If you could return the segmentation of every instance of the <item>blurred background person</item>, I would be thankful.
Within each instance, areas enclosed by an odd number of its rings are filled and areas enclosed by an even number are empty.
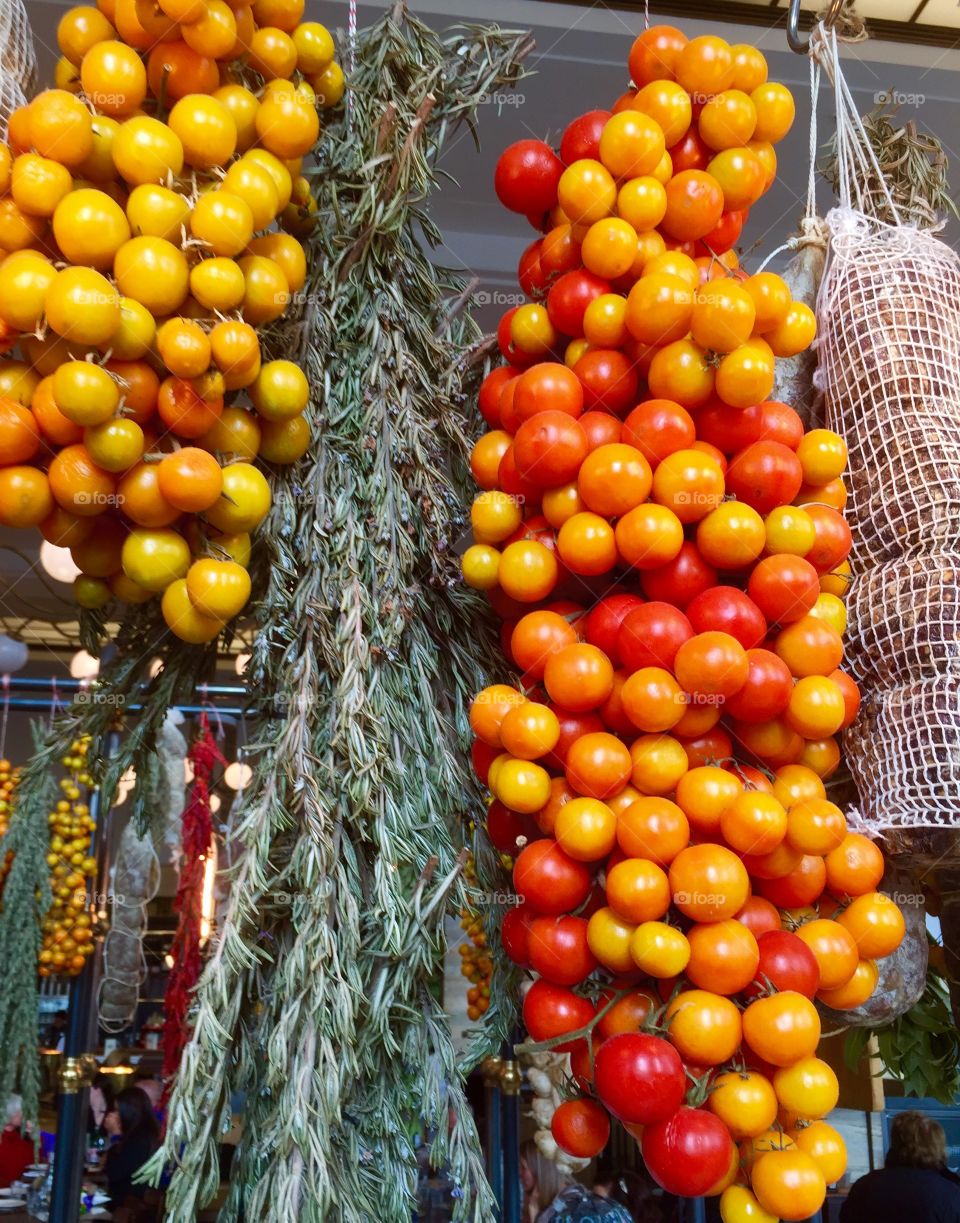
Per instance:
[[[22,1101],[20,1095],[10,1095],[5,1103],[3,1131],[0,1135],[0,1188],[6,1188],[19,1179],[26,1168],[34,1161],[34,1143],[21,1132],[22,1122]]]
[[[890,1142],[884,1168],[872,1171],[854,1184],[840,1212],[840,1223],[900,1223],[912,1219],[925,1223],[960,1223],[960,1183],[947,1166],[945,1132],[936,1120],[916,1110],[898,1113],[891,1125]]]

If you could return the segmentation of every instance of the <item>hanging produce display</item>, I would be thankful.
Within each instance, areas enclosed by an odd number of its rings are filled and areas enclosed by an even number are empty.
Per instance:
[[[884,856],[828,798],[824,783],[840,764],[838,736],[857,717],[860,691],[844,667],[845,566],[852,535],[844,518],[846,446],[837,432],[805,428],[793,406],[770,399],[778,362],[805,351],[815,336],[815,316],[777,274],[742,269],[733,249],[750,208],[775,181],[777,143],[791,127],[795,103],[756,49],[657,25],[637,37],[628,59],[634,86],[611,107],[575,118],[555,151],[542,141],[522,140],[499,158],[495,184],[500,201],[544,231],[522,256],[517,274],[528,301],[505,314],[498,331],[502,358],[481,387],[478,407],[489,429],[474,448],[473,544],[462,557],[466,584],[488,592],[515,680],[484,687],[471,704],[474,767],[494,796],[486,824],[495,848],[512,856],[517,905],[504,912],[498,938],[509,959],[535,974],[522,1005],[531,1048],[567,1052],[582,1096],[557,1108],[551,1129],[559,1147],[576,1158],[598,1154],[614,1116],[636,1135],[648,1171],[667,1191],[685,1196],[720,1194],[725,1218],[762,1210],[785,1221],[809,1218],[846,1165],[841,1137],[824,1119],[838,1100],[837,1075],[818,1055],[820,1003],[840,1012],[860,1006],[877,986],[878,962],[898,949],[906,928],[898,905],[880,890]]]
[[[303,20],[300,0],[269,6],[269,21],[258,21],[254,9],[171,1],[152,10],[134,5],[71,8],[58,24],[60,88],[46,90],[12,114],[0,178],[0,286],[0,319],[9,360],[1,409],[0,523],[39,530],[47,542],[68,548],[81,572],[73,589],[83,608],[159,599],[166,626],[186,642],[211,642],[250,598],[250,536],[270,508],[269,482],[256,461],[289,464],[306,450],[308,385],[301,369],[286,358],[269,359],[270,331],[304,283],[306,260],[299,239],[283,231],[293,199],[309,195],[299,164],[319,139],[318,107],[332,107],[342,96],[342,78],[326,28]]]
[[[213,849],[214,838],[210,800],[210,786],[213,770],[218,765],[225,766],[226,762],[210,730],[206,714],[201,716],[198,736],[190,748],[188,758],[193,770],[193,779],[188,800],[182,812],[181,867],[174,909],[178,916],[177,929],[170,949],[173,965],[169,974],[164,998],[163,1079],[167,1090],[175,1077],[189,1032],[188,1013],[191,997],[202,970],[202,898],[207,861]]]
[[[300,162],[318,143],[321,116],[336,107],[345,89],[332,38],[323,24],[304,21],[302,0],[233,8],[217,0],[149,5],[105,2],[67,10],[58,25],[59,61],[55,84],[13,112],[0,162],[0,333],[0,525],[38,529],[44,541],[68,548],[81,573],[75,584],[84,647],[99,655],[110,614],[119,620],[112,656],[82,699],[55,716],[19,780],[17,805],[2,843],[8,868],[0,924],[0,954],[10,969],[0,982],[0,1093],[21,1089],[26,1115],[36,1117],[38,1091],[36,965],[52,896],[46,860],[53,769],[77,741],[89,741],[90,770],[113,795],[120,776],[132,768],[137,780],[130,817],[139,832],[149,821],[159,769],[157,745],[167,713],[215,664],[215,643],[264,577],[269,549],[250,538],[271,506],[270,480],[306,451],[310,430],[303,413],[310,393],[302,369],[288,360],[294,301],[306,278],[306,256],[299,237],[309,228],[310,190]],[[107,732],[134,699],[141,707],[109,762],[102,759]]]
[[[850,520],[855,532],[854,560],[857,578],[852,589],[851,667],[867,689],[861,719],[848,735],[848,760],[861,795],[864,817],[877,829],[896,832],[898,843],[907,847],[911,831],[954,827],[960,814],[957,624],[957,524],[960,496],[956,475],[960,461],[960,258],[936,234],[947,197],[942,154],[912,132],[875,117],[863,124],[844,78],[833,37],[819,51],[835,81],[838,134],[834,171],[841,205],[829,214],[830,256],[817,304],[821,333],[820,370],[829,422],[849,439],[851,462]]]
[[[79,736],[70,746],[70,753],[60,761],[66,774],[58,781],[59,797],[53,805],[48,818],[50,839],[47,862],[50,872],[51,905],[43,920],[43,940],[39,956],[39,976],[44,977],[54,975],[77,976],[95,947],[87,890],[89,881],[96,876],[97,862],[90,852],[94,823],[88,802],[89,789],[95,782],[88,769],[89,737]]]
[[[149,971],[143,944],[148,922],[147,906],[157,894],[161,879],[161,866],[167,864],[168,853],[179,845],[179,829],[183,803],[186,743],[178,727],[180,714],[170,711],[157,738],[158,777],[152,793],[153,819],[146,829],[133,816],[126,803],[128,793],[121,778],[121,793],[115,801],[123,804],[113,818],[118,822],[127,814],[112,862],[107,898],[108,926],[103,941],[97,1009],[100,1028],[118,1034],[134,1023],[142,987]]]
[[[454,1184],[453,1218],[487,1223],[495,1209],[446,1014],[431,989],[443,961],[443,919],[464,907],[465,834],[470,805],[480,794],[465,757],[468,700],[492,662],[490,633],[478,628],[478,599],[459,582],[453,544],[462,532],[469,457],[464,404],[480,380],[467,286],[426,254],[442,240],[428,217],[437,156],[460,122],[472,127],[478,105],[517,75],[528,37],[501,29],[459,29],[440,39],[399,4],[355,40],[348,109],[321,147],[302,321],[293,352],[310,380],[313,441],[294,470],[274,477],[274,504],[257,538],[270,557],[247,674],[257,728],[245,756],[253,775],[233,816],[231,889],[218,917],[218,936],[194,996],[193,1027],[169,1101],[165,1146],[152,1168],[158,1177],[165,1159],[176,1169],[165,1196],[170,1214],[186,1219],[218,1192],[220,1141],[236,1092],[245,1096],[244,1125],[221,1218],[317,1221],[406,1218],[416,1209],[416,1134],[425,1136],[432,1165],[445,1168]]]

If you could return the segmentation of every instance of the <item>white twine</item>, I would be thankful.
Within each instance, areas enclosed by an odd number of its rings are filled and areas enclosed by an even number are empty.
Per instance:
[[[808,242],[812,223],[819,223],[816,205],[816,160],[818,148],[817,108],[818,110],[821,69],[815,55],[810,53],[810,89],[809,158],[807,194],[804,222],[809,224],[801,223],[801,233],[793,236],[772,251],[760,264],[757,272],[762,272],[772,260],[784,252],[797,250]]]
[[[356,42],[358,21],[357,8],[357,0],[348,0],[348,53],[347,57],[348,69],[348,76],[352,77],[355,67]],[[346,95],[346,101],[348,124],[352,127],[353,115],[353,101],[352,92],[348,87]]]
[[[817,37],[811,40],[811,55],[822,63],[833,83],[837,123],[837,151],[840,201],[843,208],[852,209],[856,200],[857,211],[865,213],[867,202],[861,185],[868,182],[872,171],[896,224],[901,225],[903,221],[887,186],[886,181],[863,124],[855,100],[842,72],[839,54],[839,42],[835,29],[828,30],[821,24],[817,30]]]

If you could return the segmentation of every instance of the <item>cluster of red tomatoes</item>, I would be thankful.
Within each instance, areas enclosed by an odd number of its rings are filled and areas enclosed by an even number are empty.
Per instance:
[[[585,1095],[558,1108],[552,1127],[558,1146],[575,1156],[595,1155],[606,1142],[611,1114],[636,1134],[649,1171],[668,1191],[686,1196],[720,1193],[723,1220],[808,1218],[845,1167],[842,1138],[824,1119],[837,1102],[837,1077],[816,1054],[821,1027],[815,999],[841,1011],[862,1005],[877,985],[877,960],[895,951],[905,933],[901,910],[878,889],[885,867],[878,847],[848,827],[823,784],[840,762],[836,734],[856,718],[860,692],[841,667],[850,533],[843,517],[846,447],[837,434],[805,428],[793,408],[770,399],[776,357],[796,354],[813,339],[814,320],[775,274],[743,275],[730,251],[746,210],[773,178],[772,142],[789,128],[793,103],[755,50],[658,26],[637,38],[629,62],[637,86],[609,112],[592,112],[568,126],[558,156],[537,141],[509,148],[498,166],[498,194],[548,229],[521,260],[520,283],[534,300],[510,313],[501,328],[502,364],[482,384],[479,408],[491,428],[474,450],[473,544],[463,556],[464,580],[487,593],[504,621],[502,643],[521,680],[484,689],[471,705],[475,770],[493,793],[486,828],[496,848],[512,857],[517,904],[504,915],[500,937],[507,955],[536,975],[522,1008],[530,1036],[571,1054],[572,1073]]]
[[[250,534],[270,508],[269,484],[256,460],[287,465],[303,455],[309,442],[307,379],[295,362],[262,358],[260,332],[281,316],[306,279],[306,257],[299,238],[312,200],[300,161],[315,145],[320,127],[318,108],[336,104],[344,89],[331,35],[320,23],[302,21],[305,0],[98,0],[98,5],[72,8],[59,21],[57,84],[14,112],[0,156],[0,346],[9,358],[0,364],[0,523],[38,529],[49,543],[70,549],[78,569],[75,598],[85,608],[160,598],[166,624],[187,642],[211,641],[249,599]]]

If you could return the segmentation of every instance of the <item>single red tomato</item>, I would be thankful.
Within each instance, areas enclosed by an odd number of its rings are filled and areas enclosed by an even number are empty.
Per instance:
[[[621,623],[617,638],[617,652],[626,672],[631,674],[645,667],[658,667],[671,670],[678,649],[695,634],[687,615],[671,604],[657,601],[644,604],[628,611]]]
[[[477,777],[486,785],[490,765],[497,756],[502,753],[499,747],[492,747],[479,739],[475,739],[471,747],[471,763]]]
[[[652,399],[639,404],[626,418],[623,424],[621,440],[639,450],[653,467],[669,455],[677,451],[692,448],[696,439],[697,433],[693,418],[686,409],[670,400]]]
[[[747,649],[748,672],[747,678],[742,688],[725,702],[724,710],[729,716],[745,722],[756,723],[766,722],[778,717],[787,709],[793,687],[793,678],[787,665],[772,651],[762,648]]]
[[[745,210],[727,210],[722,213],[719,220],[711,231],[706,234],[699,240],[704,248],[704,252],[698,251],[697,255],[703,253],[718,255],[726,252],[733,248],[740,238],[745,219]]]
[[[494,368],[485,378],[481,385],[478,397],[478,406],[483,417],[493,430],[500,428],[500,396],[505,386],[516,378],[518,372],[512,367],[508,365]]]
[[[554,282],[547,295],[547,310],[550,320],[557,331],[564,335],[576,338],[583,335],[583,316],[589,304],[600,295],[610,292],[611,287],[609,281],[595,275],[584,268],[579,268],[565,273]]]
[[[803,907],[812,903],[820,896],[826,883],[826,869],[823,858],[817,855],[803,855],[795,867],[787,874],[778,878],[760,881],[758,892],[778,907],[783,909]]]
[[[586,413],[579,417],[579,422],[587,437],[589,453],[604,445],[615,444],[621,442],[622,425],[619,419],[606,411],[594,410]]]
[[[528,844],[519,854],[514,865],[513,877],[514,887],[519,897],[539,914],[560,914],[574,910],[585,900],[590,890],[592,878],[588,865],[568,857],[553,838],[545,838]]]
[[[772,931],[778,931],[782,929],[782,922],[779,911],[774,905],[763,897],[751,896],[735,916],[738,921],[747,926],[758,940],[763,935]]]
[[[487,811],[486,828],[491,842],[499,852],[514,855],[528,842],[539,838],[540,834],[536,825],[530,817],[511,810],[498,800],[494,800]]]
[[[501,944],[507,957],[522,967],[528,967],[530,963],[528,943],[531,923],[537,915],[530,907],[524,904],[519,904],[505,912],[501,922],[500,931]]]
[[[544,979],[558,985],[572,986],[581,983],[599,964],[587,945],[587,920],[580,916],[566,915],[562,916],[537,916],[530,924],[528,947],[530,966]]]
[[[831,572],[846,560],[852,545],[851,529],[841,513],[829,506],[812,503],[804,507],[814,523],[815,535],[814,545],[805,557],[821,574]]]
[[[778,991],[792,990],[812,999],[819,988],[820,972],[817,961],[812,951],[796,934],[780,929],[762,934],[758,940],[760,956],[753,985],[746,991],[748,997],[754,997],[766,989],[768,984]]]
[[[583,410],[583,388],[572,370],[562,363],[545,361],[531,366],[518,378],[514,389],[512,411],[518,425],[544,411],[561,411],[577,419]]]
[[[610,1134],[610,1119],[604,1108],[594,1100],[588,1099],[566,1100],[558,1106],[551,1119],[551,1133],[558,1146],[568,1154],[577,1158],[589,1159],[599,1154],[606,1145]]]
[[[595,605],[584,619],[582,625],[582,634],[587,641],[603,650],[615,667],[620,666],[621,660],[618,642],[619,633],[624,620],[630,612],[643,606],[644,600],[638,595],[627,593],[614,593],[603,598]]]
[[[582,159],[599,160],[599,140],[604,126],[611,115],[610,110],[597,109],[589,111],[570,122],[564,132],[560,144],[560,158],[568,167],[572,162]]]
[[[717,583],[717,572],[704,561],[695,543],[686,539],[673,560],[656,569],[646,571],[641,574],[641,586],[647,598],[670,603],[682,610],[699,594]]]
[[[645,1127],[640,1144],[644,1162],[650,1175],[666,1192],[685,1197],[698,1197],[708,1193],[729,1168],[733,1143],[728,1130],[718,1116],[703,1109],[683,1106],[667,1119]]]
[[[538,140],[521,140],[507,147],[500,156],[495,169],[494,186],[500,202],[509,210],[527,215],[544,213],[553,208],[557,199],[557,188],[564,169],[563,163],[545,142]]]
[[[518,263],[518,280],[521,288],[528,297],[534,300],[541,300],[547,291],[548,285],[548,273],[543,267],[541,261],[541,253],[544,239],[539,238],[529,245],[522,254]]]
[[[803,482],[802,467],[796,454],[782,443],[774,441],[758,441],[735,453],[730,462],[726,479],[727,491],[765,515],[778,506],[789,504],[796,496]]]
[[[517,431],[512,448],[517,471],[521,479],[539,488],[558,487],[575,477],[587,452],[586,436],[578,421],[565,412],[549,410],[539,413],[524,422]]]
[[[604,1106],[623,1123],[648,1125],[658,1122],[674,1114],[681,1105],[686,1089],[686,1081],[681,1058],[673,1046],[661,1038],[641,1033],[623,1033],[606,1039],[596,1053],[594,1067],[594,1083],[597,1094]]]
[[[674,173],[678,173],[689,170],[704,170],[712,156],[712,152],[703,141],[695,125],[693,125],[681,140],[668,149]]]
[[[789,624],[800,620],[810,612],[820,594],[819,575],[813,565],[804,558],[789,554],[777,554],[761,559],[751,573],[747,585],[748,594],[770,623]]]
[[[767,635],[767,622],[762,612],[748,595],[733,586],[713,586],[696,596],[687,607],[686,614],[695,633],[711,631],[722,631],[734,637],[747,651],[759,645]]]
[[[587,999],[575,993],[569,988],[554,985],[544,980],[536,980],[529,989],[524,999],[522,1013],[524,1026],[534,1041],[549,1040],[575,1031],[587,1025],[595,1014],[594,1005]],[[556,1052],[570,1052],[581,1043],[575,1040],[554,1047]]]
[[[635,368],[621,351],[612,349],[595,349],[583,355],[574,365],[574,372],[583,384],[585,411],[604,410],[621,417],[636,403],[639,389],[639,377]]]
[[[752,440],[778,441],[790,449],[796,451],[804,435],[804,427],[802,418],[792,407],[779,401],[767,400],[760,405],[760,425],[757,437]]]
[[[720,725],[713,728],[693,738],[678,736],[678,740],[681,744],[687,756],[690,769],[701,767],[733,756],[733,742],[730,735]]]
[[[741,410],[714,399],[697,412],[696,430],[698,438],[718,447],[725,455],[731,455],[758,440],[762,421],[761,405],[757,405]]]

